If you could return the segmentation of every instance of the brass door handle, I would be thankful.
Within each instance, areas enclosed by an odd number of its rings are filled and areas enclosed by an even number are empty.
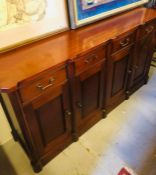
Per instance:
[[[127,46],[129,43],[130,39],[128,38],[124,41],[120,42],[120,45],[123,47]]]
[[[128,70],[128,74],[131,74],[133,72],[130,70]]]
[[[71,116],[73,114],[68,110],[66,110],[65,113],[65,117],[67,117],[67,118]]]
[[[44,86],[41,84],[37,84],[36,87],[41,90],[43,91],[54,85],[55,78],[54,80],[54,78],[50,78],[49,80],[49,84],[45,86]]]

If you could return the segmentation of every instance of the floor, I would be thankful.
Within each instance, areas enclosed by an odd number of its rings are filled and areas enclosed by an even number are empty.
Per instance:
[[[103,119],[81,137],[78,142],[74,143],[66,149],[49,163],[45,166],[43,170],[39,175],[117,175],[121,168],[125,167],[130,170],[132,175],[156,175],[156,154],[155,156],[156,148],[156,68],[152,68],[150,72],[150,79],[148,85],[144,86],[130,97],[130,99],[124,102],[108,115],[107,119]],[[11,140],[4,145],[4,146],[0,148],[0,175],[34,175],[28,160],[20,146],[12,140]]]

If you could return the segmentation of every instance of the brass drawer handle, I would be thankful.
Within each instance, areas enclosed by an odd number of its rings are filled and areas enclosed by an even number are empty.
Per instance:
[[[151,33],[153,31],[154,27],[155,26],[151,26],[147,28],[146,31],[147,33]]]
[[[37,84],[36,87],[41,90],[43,91],[54,85],[55,78],[54,80],[54,78],[50,78],[49,80],[49,84],[46,86],[40,85],[42,84]]]
[[[125,41],[120,42],[120,45],[123,47],[127,46],[129,44],[130,40],[128,37]]]
[[[85,59],[85,63],[90,63],[97,59],[99,57],[95,54],[94,54],[88,58]]]

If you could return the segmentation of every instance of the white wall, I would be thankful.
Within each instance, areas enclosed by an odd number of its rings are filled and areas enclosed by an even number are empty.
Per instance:
[[[5,143],[12,138],[11,133],[10,134],[11,130],[10,127],[8,123],[5,115],[1,105],[0,106],[0,145],[4,144]]]

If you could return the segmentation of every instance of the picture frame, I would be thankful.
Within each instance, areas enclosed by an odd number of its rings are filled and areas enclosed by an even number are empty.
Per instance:
[[[1,0],[0,7],[0,53],[6,52],[8,51],[27,44],[31,43],[64,31],[69,30],[69,26],[67,12],[67,5],[66,0],[27,0],[15,1]]]
[[[130,9],[135,8],[142,5],[147,3],[149,1],[147,0],[68,0],[68,4],[70,23],[70,27],[73,29],[77,28],[82,26],[99,20],[116,14]]]

